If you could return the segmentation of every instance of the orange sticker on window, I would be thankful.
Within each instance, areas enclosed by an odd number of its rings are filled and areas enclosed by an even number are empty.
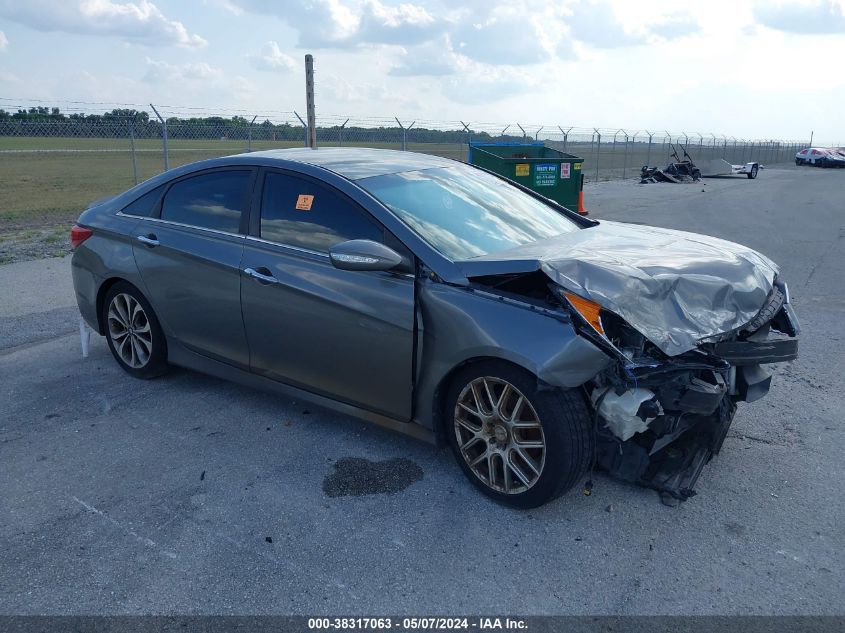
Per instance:
[[[314,198],[314,195],[306,195],[302,194],[298,196],[295,208],[298,210],[308,211],[311,210]]]

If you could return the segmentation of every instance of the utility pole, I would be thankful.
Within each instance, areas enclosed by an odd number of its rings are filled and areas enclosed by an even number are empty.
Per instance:
[[[307,146],[313,149],[317,149],[316,136],[314,82],[314,75],[313,56],[307,53],[305,56],[306,82],[306,112],[308,135],[308,139]]]

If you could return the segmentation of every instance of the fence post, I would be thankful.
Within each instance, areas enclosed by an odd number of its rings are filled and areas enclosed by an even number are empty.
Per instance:
[[[568,135],[572,128],[572,127],[568,128],[565,132],[561,126],[558,126],[558,128],[561,132],[563,136],[563,152],[566,153],[567,151],[568,139]]]
[[[467,135],[467,162],[469,162],[470,157],[471,153],[470,149],[471,141],[471,131],[468,124],[460,120],[459,122],[461,123]]]
[[[345,122],[340,126],[339,131],[339,145],[343,147],[343,131],[345,127],[350,119],[348,117]]]
[[[527,138],[527,135],[524,129],[521,125],[522,124],[516,123],[517,127],[519,127],[523,134],[523,142],[525,142]]]
[[[594,128],[595,133],[597,138],[596,151],[595,181],[598,182],[599,178],[599,161],[601,142],[601,135],[598,129]]]
[[[312,54],[305,54],[305,60],[306,82],[306,107],[307,129],[308,134],[306,146],[317,150],[316,129],[315,93],[314,88],[314,62]]]
[[[402,151],[406,151],[407,130],[411,129],[415,123],[414,121],[406,127],[399,121],[398,117],[393,117],[402,130],[402,142],[401,147]]]
[[[255,121],[258,115],[255,115],[249,124],[248,129],[248,146],[247,151],[252,153],[252,128]]]
[[[511,126],[510,124],[503,128],[503,129],[500,134],[500,137],[504,138],[505,134],[505,133]]]
[[[627,134],[624,130],[620,129],[614,133],[611,152],[612,158],[612,160],[615,159],[616,154],[615,153],[615,149],[617,142],[617,136],[621,131],[624,135],[625,133],[626,141],[627,144]]]
[[[625,151],[623,161],[623,170],[622,179],[625,180],[626,178],[627,163],[628,149],[629,138],[626,132],[625,139]],[[631,143],[633,143],[639,131],[636,131],[631,139]]]
[[[294,113],[299,120],[302,125],[304,129],[304,147],[308,147],[309,138],[308,129],[308,125],[296,111]]]
[[[651,154],[653,134],[647,130],[644,131],[648,134],[648,141],[646,166],[650,166],[651,164],[650,158]]]
[[[137,185],[138,183],[137,164],[136,157],[135,136],[134,131],[135,116],[134,114],[130,120],[130,144],[131,158],[133,173],[134,184]]]
[[[169,170],[168,141],[167,124],[166,119],[163,119],[153,104],[150,105],[162,125],[163,150],[164,170],[167,171]]]

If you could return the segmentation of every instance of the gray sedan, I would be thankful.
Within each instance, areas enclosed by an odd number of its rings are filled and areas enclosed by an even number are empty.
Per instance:
[[[152,379],[176,365],[308,400],[432,442],[450,444],[469,481],[495,500],[521,507],[539,506],[576,485],[595,466],[678,499],[689,497],[704,464],[718,452],[739,403],[763,397],[771,384],[770,364],[796,358],[798,325],[776,265],[759,253],[733,243],[683,232],[589,220],[531,191],[478,168],[434,156],[384,150],[335,148],[267,151],[200,162],[169,171],[84,211],[72,231],[74,284],[80,310],[88,324],[106,338],[117,363],[132,376]]]

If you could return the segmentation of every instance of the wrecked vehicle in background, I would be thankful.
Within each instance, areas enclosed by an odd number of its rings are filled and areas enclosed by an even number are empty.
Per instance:
[[[641,168],[641,184],[664,182],[680,183],[683,182],[695,182],[699,181],[702,175],[701,171],[695,164],[690,156],[682,145],[678,144],[683,153],[683,160],[679,155],[675,146],[671,144],[672,153],[669,155],[675,159],[664,168],[652,167],[645,165]]]
[[[738,165],[732,164],[723,159],[710,159],[701,164],[696,164],[683,146],[679,144],[684,158],[680,158],[675,147],[671,144],[672,152],[671,156],[676,160],[665,168],[651,167],[646,165],[641,168],[640,184],[663,182],[679,183],[684,182],[697,182],[703,177],[737,175],[746,175],[748,179],[756,179],[761,165],[755,161],[751,161]]]
[[[147,378],[163,374],[171,363],[308,400],[432,442],[448,443],[469,480],[492,499],[518,507],[539,506],[580,483],[595,462],[614,476],[651,487],[681,500],[690,496],[703,466],[721,447],[739,402],[759,399],[770,389],[769,364],[796,359],[798,325],[776,265],[762,255],[734,243],[688,233],[587,219],[527,189],[481,169],[439,157],[386,150],[330,148],[265,151],[205,161],[171,170],[83,213],[72,230],[74,285],[81,314],[106,339],[118,364],[134,377]]]

